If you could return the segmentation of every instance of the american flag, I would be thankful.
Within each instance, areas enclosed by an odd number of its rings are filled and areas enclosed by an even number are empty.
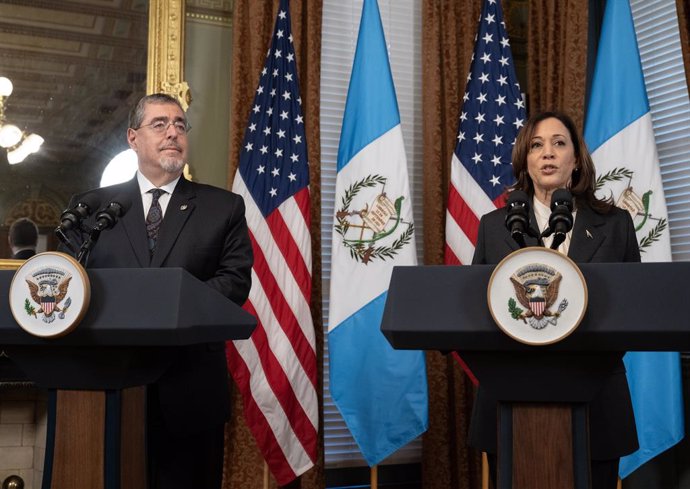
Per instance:
[[[513,64],[512,55],[499,0],[484,0],[469,74],[463,99],[456,145],[451,164],[451,180],[446,220],[446,239],[445,264],[471,264],[481,216],[504,205],[505,188],[514,182],[511,160],[511,154],[516,135],[526,120],[526,110]]]
[[[251,292],[244,308],[257,317],[258,325],[250,340],[228,342],[228,367],[242,394],[247,422],[267,463],[280,486],[286,484],[312,467],[317,457],[318,422],[317,371],[314,329],[310,309],[311,281],[311,259],[309,169],[290,18],[287,0],[281,0],[272,38],[260,76],[241,150],[239,167],[234,180],[233,191],[243,196],[254,255]]]

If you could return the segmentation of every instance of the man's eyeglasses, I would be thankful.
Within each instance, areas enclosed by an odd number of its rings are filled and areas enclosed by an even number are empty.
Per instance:
[[[177,120],[173,121],[161,120],[156,120],[148,124],[143,124],[137,128],[133,129],[137,130],[143,127],[147,127],[151,129],[154,133],[161,134],[165,133],[167,131],[168,127],[172,125],[178,135],[182,135],[186,134],[191,130],[191,126],[185,121]]]

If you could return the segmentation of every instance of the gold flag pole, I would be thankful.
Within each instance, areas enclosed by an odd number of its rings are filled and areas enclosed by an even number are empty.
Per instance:
[[[377,465],[374,465],[370,470],[370,483],[371,489],[377,489],[378,485],[378,476]]]
[[[263,489],[269,489],[269,478],[270,480],[269,473],[269,469],[267,464],[265,460],[264,462],[263,467]]]
[[[486,453],[482,452],[481,458],[482,462],[481,473],[481,489],[489,489],[489,475],[488,458]]]

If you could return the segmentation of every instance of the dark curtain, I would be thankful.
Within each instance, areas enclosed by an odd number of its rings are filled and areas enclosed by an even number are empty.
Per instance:
[[[527,52],[528,80],[528,115],[547,110],[555,109],[569,114],[579,128],[583,129],[584,121],[588,54],[589,8],[589,0],[529,0]]]
[[[305,125],[310,167],[312,258],[312,314],[316,336],[320,425],[319,459],[317,465],[290,486],[308,489],[321,489],[325,486],[323,466],[323,401],[322,397],[323,327],[321,309],[321,266],[320,215],[321,200],[320,179],[320,74],[322,1],[318,0],[291,0],[290,11]],[[239,160],[239,153],[253,99],[272,33],[279,2],[275,0],[270,1],[236,0],[233,13],[233,37],[231,87],[231,127],[229,137],[230,152],[229,167],[229,186],[231,186]],[[223,489],[261,489],[267,477],[271,488],[276,488],[275,480],[266,474],[263,459],[245,422],[241,398],[233,388],[233,409],[232,418],[226,430],[226,455]]]
[[[456,140],[460,105],[474,45],[474,38],[481,9],[481,2],[474,0],[424,0],[422,4],[422,57],[424,64],[422,79],[423,134],[424,142],[424,192],[423,199],[425,231],[424,235],[425,265],[443,264],[445,236],[445,212],[450,174],[450,163]],[[479,454],[466,446],[468,424],[474,395],[472,384],[450,355],[431,352],[426,355],[429,389],[429,429],[423,437],[422,472],[424,489],[480,488],[481,464]]]

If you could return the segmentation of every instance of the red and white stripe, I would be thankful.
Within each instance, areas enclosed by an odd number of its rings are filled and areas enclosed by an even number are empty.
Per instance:
[[[530,303],[530,308],[534,314],[537,319],[538,317],[538,319],[542,317],[545,309],[545,302],[542,298],[541,300],[530,300],[529,305]]]
[[[311,272],[310,199],[307,187],[286,201],[266,218],[261,214],[238,171],[234,180],[233,191],[243,196],[246,207],[246,216],[254,253],[251,292],[244,308],[257,317],[257,327],[249,340],[228,342],[227,347],[229,369],[243,396],[246,420],[269,467],[280,485],[286,484],[312,467],[317,457],[318,427],[317,366],[314,328],[310,308],[311,284]]]
[[[504,205],[504,195],[493,201],[491,200],[454,153],[451,164],[451,177],[446,218],[446,233],[445,263],[456,265],[471,263],[476,243],[480,218],[484,215]]]
[[[506,196],[502,195],[495,201],[491,200],[454,153],[451,164],[451,179],[449,187],[449,196],[446,215],[446,242],[444,263],[450,265],[471,264],[477,240],[479,222],[482,216],[504,205]],[[468,376],[474,385],[479,385],[479,381],[461,357],[454,351],[454,357]]]
[[[55,299],[48,301],[42,301],[41,303],[41,307],[43,308],[45,315],[49,315],[53,312],[55,305]]]

